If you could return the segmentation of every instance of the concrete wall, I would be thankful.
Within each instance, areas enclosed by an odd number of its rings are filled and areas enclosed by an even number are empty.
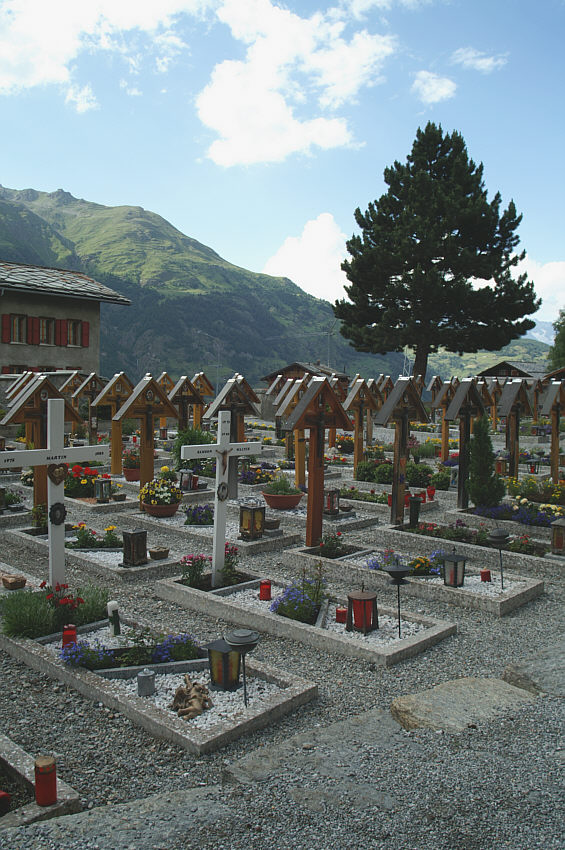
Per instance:
[[[17,314],[35,317],[47,317],[55,319],[76,319],[89,322],[89,347],[76,346],[34,345],[23,343],[0,343],[0,367],[14,365],[22,366],[28,369],[52,367],[56,369],[78,369],[84,373],[99,372],[100,350],[100,302],[68,297],[55,297],[15,293],[5,290],[0,290],[0,314]]]

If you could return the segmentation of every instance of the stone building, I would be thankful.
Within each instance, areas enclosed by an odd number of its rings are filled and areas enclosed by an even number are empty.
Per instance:
[[[28,370],[36,371],[77,370],[84,373],[100,372],[100,302],[129,305],[131,301],[82,273],[38,266],[0,262],[0,367],[2,373],[18,373]]]

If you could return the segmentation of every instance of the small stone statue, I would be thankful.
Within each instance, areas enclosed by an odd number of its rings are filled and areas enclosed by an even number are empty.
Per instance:
[[[187,673],[184,678],[185,680],[185,685],[180,685],[177,689],[172,703],[170,709],[177,712],[178,716],[188,720],[192,719],[202,714],[205,709],[211,708],[213,704],[209,696],[208,690],[206,686],[197,682],[192,682]]]
[[[111,636],[116,636],[120,635],[121,631],[120,621],[117,601],[113,600],[108,602],[107,609]]]

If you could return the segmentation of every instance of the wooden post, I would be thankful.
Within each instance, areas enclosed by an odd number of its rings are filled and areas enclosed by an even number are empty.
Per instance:
[[[559,484],[559,466],[560,444],[560,404],[555,404],[551,410],[551,438],[550,457],[551,475],[554,485]]]
[[[458,492],[457,507],[461,509],[467,509],[469,500],[467,484],[469,473],[469,445],[471,430],[472,417],[469,409],[463,409],[461,413],[459,421],[459,461],[458,484]]]
[[[354,478],[356,474],[358,464],[363,458],[363,433],[364,405],[362,403],[354,409],[354,457],[353,464]]]
[[[373,446],[373,411],[367,408],[366,415],[366,421],[365,442],[367,446]]]
[[[150,408],[147,408],[145,415],[140,418],[140,489],[148,482],[152,480],[154,476],[154,432],[153,415]]]
[[[325,433],[323,425],[323,414],[321,414],[319,424],[310,430],[308,469],[307,518],[306,539],[306,546],[311,547],[317,546],[322,538],[323,520],[324,472],[324,453]]]
[[[337,432],[337,428],[330,428],[328,434],[328,447],[331,448],[335,448]]]
[[[295,429],[294,434],[295,460],[295,486],[298,488],[305,487],[306,483],[306,442],[304,429]]]
[[[395,434],[393,468],[392,494],[391,523],[394,525],[402,525],[404,520],[404,508],[405,486],[406,468],[408,451],[409,419],[408,415],[404,414],[395,421]]]
[[[445,403],[442,406],[441,438],[441,451],[440,458],[443,463],[449,456],[449,422],[445,417],[446,412],[449,404]]]
[[[507,431],[509,458],[509,476],[512,478],[518,477],[519,465],[519,428],[520,416],[519,407],[516,405],[510,412],[507,419]]]

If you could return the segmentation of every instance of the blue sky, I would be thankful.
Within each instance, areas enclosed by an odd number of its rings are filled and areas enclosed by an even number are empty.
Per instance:
[[[565,304],[564,113],[563,107],[565,0],[349,0],[286,2],[275,0],[0,0],[0,183],[11,188],[64,189],[78,197],[108,205],[138,205],[159,213],[188,235],[212,247],[227,260],[252,270],[287,276],[311,294],[331,300],[343,296],[345,241],[355,230],[353,211],[384,193],[383,169],[408,155],[418,127],[431,120],[464,135],[471,158],[483,164],[489,199],[499,190],[505,207],[512,197],[524,217],[518,232],[527,255],[524,265],[545,303],[534,318],[552,322]]]

